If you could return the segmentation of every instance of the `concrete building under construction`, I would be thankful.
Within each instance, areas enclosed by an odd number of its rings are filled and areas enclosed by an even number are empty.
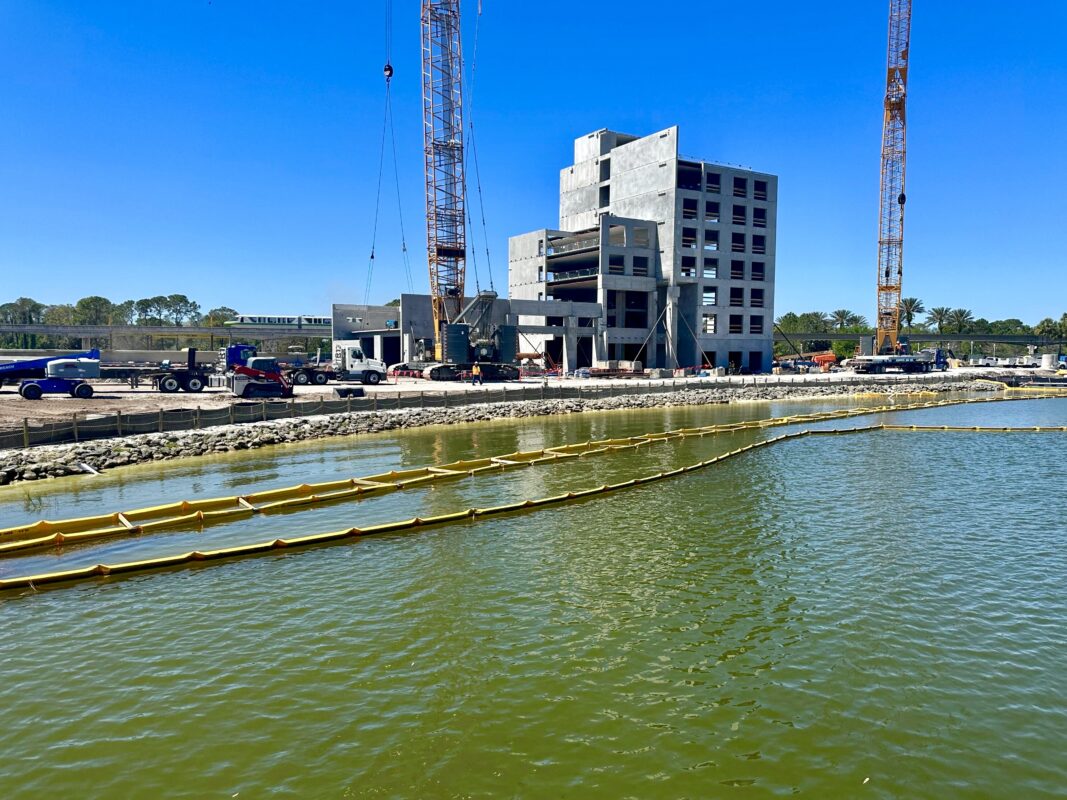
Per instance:
[[[769,370],[772,350],[777,176],[679,156],[677,126],[643,137],[601,129],[575,140],[574,163],[560,173],[560,228],[535,230],[509,239],[509,297],[514,300],[596,303],[604,310],[600,320],[519,316],[520,323],[545,332],[532,335],[552,358],[570,368],[605,365],[610,360],[641,360],[646,366],[669,367],[710,365],[761,372]]]

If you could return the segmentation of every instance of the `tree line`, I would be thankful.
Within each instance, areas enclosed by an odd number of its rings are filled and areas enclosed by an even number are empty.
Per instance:
[[[59,325],[161,326],[220,326],[238,314],[234,309],[223,306],[201,313],[201,305],[182,294],[170,294],[115,303],[104,297],[95,295],[82,298],[72,304],[47,304],[28,297],[22,297],[0,305],[0,323],[26,325],[40,324]],[[15,334],[0,334],[0,347],[13,348],[68,348],[80,346],[80,338],[19,333]]]
[[[901,333],[915,338],[923,336],[934,337],[939,334],[1016,335],[1033,335],[1042,336],[1052,341],[1067,341],[1067,313],[1063,314],[1058,321],[1048,317],[1031,326],[1016,318],[993,320],[975,317],[970,309],[942,306],[927,308],[921,299],[910,297],[901,299],[900,311]],[[829,313],[818,311],[799,313],[789,312],[775,319],[776,327],[786,334],[799,333],[844,332],[860,335],[876,333],[865,317],[846,309],[840,309]],[[851,355],[855,342],[834,342],[832,349],[840,356]],[[804,345],[814,350],[831,349],[831,342],[825,341],[806,341]],[[776,352],[784,355],[791,351],[788,345],[780,343],[776,347]],[[1009,352],[1005,347],[1022,351],[1026,348],[1001,345],[1002,352]],[[985,346],[975,345],[975,352],[985,352]]]

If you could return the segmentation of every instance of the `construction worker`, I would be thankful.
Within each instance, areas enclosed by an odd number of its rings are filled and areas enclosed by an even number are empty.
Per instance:
[[[472,370],[472,375],[471,382],[472,386],[475,385],[482,385],[481,368],[479,363],[474,363]]]

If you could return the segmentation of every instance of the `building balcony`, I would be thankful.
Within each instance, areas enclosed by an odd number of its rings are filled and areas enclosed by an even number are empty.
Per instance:
[[[550,257],[597,249],[600,245],[600,237],[599,233],[576,237],[565,237],[549,240],[546,255]]]

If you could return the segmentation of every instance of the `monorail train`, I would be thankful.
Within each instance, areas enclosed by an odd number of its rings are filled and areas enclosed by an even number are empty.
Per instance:
[[[332,318],[327,316],[291,315],[268,315],[238,314],[234,319],[224,322],[225,326],[238,328],[247,327],[281,326],[302,328],[325,329],[332,327]]]

